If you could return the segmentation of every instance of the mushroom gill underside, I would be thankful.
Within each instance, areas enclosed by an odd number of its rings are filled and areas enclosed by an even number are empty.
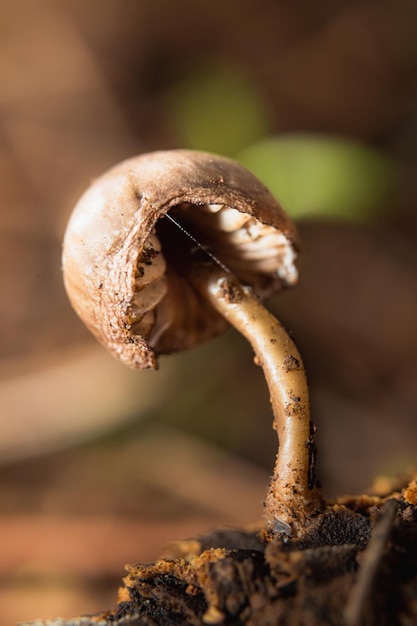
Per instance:
[[[192,275],[197,265],[210,263],[220,265],[225,273],[233,273],[242,283],[251,287],[261,299],[296,282],[298,276],[295,264],[296,253],[292,244],[281,231],[272,226],[264,224],[251,215],[220,204],[193,205],[184,203],[170,209],[166,216],[158,220],[139,252],[136,268],[132,302],[128,312],[128,322],[131,334],[142,336],[156,353],[168,353],[188,348],[222,333],[228,325],[193,286]]]

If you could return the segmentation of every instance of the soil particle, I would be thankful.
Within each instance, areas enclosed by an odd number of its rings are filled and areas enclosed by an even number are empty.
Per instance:
[[[285,356],[284,363],[284,368],[286,372],[292,371],[300,369],[300,361],[295,357],[289,354]]]
[[[221,283],[221,295],[227,302],[231,304],[238,303],[242,300],[242,291],[240,286],[232,281],[228,279],[223,279]]]
[[[408,486],[404,492],[404,500],[408,503],[413,505],[417,505],[417,480],[412,480],[414,481],[410,482]]]

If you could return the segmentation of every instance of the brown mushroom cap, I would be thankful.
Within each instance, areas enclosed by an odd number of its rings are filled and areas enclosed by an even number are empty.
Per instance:
[[[292,263],[298,246],[297,234],[291,221],[272,195],[251,173],[234,161],[206,153],[184,150],[173,150],[146,154],[124,161],[96,180],[80,199],[71,216],[64,239],[63,266],[65,287],[74,309],[92,332],[111,352],[130,367],[156,367],[156,355],[188,348],[223,332],[228,325],[201,297],[188,279],[184,261],[181,269],[171,267],[176,258],[184,255],[181,242],[165,256],[166,245],[161,231],[161,250],[149,241],[159,236],[157,223],[169,210],[185,216],[187,223],[198,225],[197,213],[206,208],[204,219],[211,219],[207,207],[218,205],[235,209],[282,234],[283,247],[282,258],[295,270],[266,272],[251,268],[249,259],[239,260],[243,249],[227,239],[216,247],[216,227],[211,230],[209,247],[222,262],[231,264],[232,271],[243,281],[252,285],[260,296],[267,295],[296,280],[296,272]],[[150,272],[157,288],[152,293],[147,282],[146,299],[155,297],[156,311],[149,324],[149,331],[142,335],[141,328],[148,323],[135,318],[137,303],[145,292],[141,291],[140,278],[144,272]],[[184,248],[188,250],[191,265],[191,245],[184,242]],[[152,330],[152,323],[158,323],[158,332]]]

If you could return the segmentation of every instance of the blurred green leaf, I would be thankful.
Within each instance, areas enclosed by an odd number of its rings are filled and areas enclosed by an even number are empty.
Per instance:
[[[256,143],[237,154],[238,160],[256,175],[271,191],[294,218],[310,217],[328,217],[355,220],[369,220],[387,206],[392,198],[397,185],[397,174],[395,166],[391,160],[375,150],[348,140],[311,134],[296,134],[268,138]]]
[[[233,157],[238,151],[270,133],[267,109],[256,89],[244,75],[237,70],[229,67],[212,64],[197,68],[173,88],[168,98],[168,115],[182,146],[193,149],[204,150]]]

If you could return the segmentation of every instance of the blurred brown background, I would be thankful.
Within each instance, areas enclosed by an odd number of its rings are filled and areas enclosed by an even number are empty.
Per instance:
[[[344,1],[234,0],[230,2],[178,0],[60,0],[19,0],[0,5],[0,454],[0,622],[5,625],[38,617],[71,616],[112,607],[125,562],[153,561],[166,543],[219,525],[257,522],[276,448],[266,388],[248,347],[233,332],[188,354],[163,358],[159,372],[128,372],[94,343],[68,305],[60,275],[61,241],[70,210],[91,179],[120,160],[143,151],[177,147],[209,149],[237,157],[268,137],[282,150],[281,137],[288,137],[300,157],[321,164],[317,138],[330,136],[344,150],[346,138],[384,160],[385,174],[371,181],[366,158],[358,203],[372,186],[374,203],[361,206],[349,199],[358,178],[341,166],[336,186],[332,171],[315,190],[316,202],[296,216],[303,241],[300,287],[271,301],[271,307],[293,333],[309,372],[314,418],[318,426],[321,476],[328,495],[365,489],[376,476],[406,471],[416,462],[417,240],[417,5],[414,0]],[[295,160],[290,181],[297,196],[306,185]],[[340,191],[330,203],[326,195],[333,185]],[[341,207],[352,202],[352,218]],[[397,184],[385,186],[387,177]]]

